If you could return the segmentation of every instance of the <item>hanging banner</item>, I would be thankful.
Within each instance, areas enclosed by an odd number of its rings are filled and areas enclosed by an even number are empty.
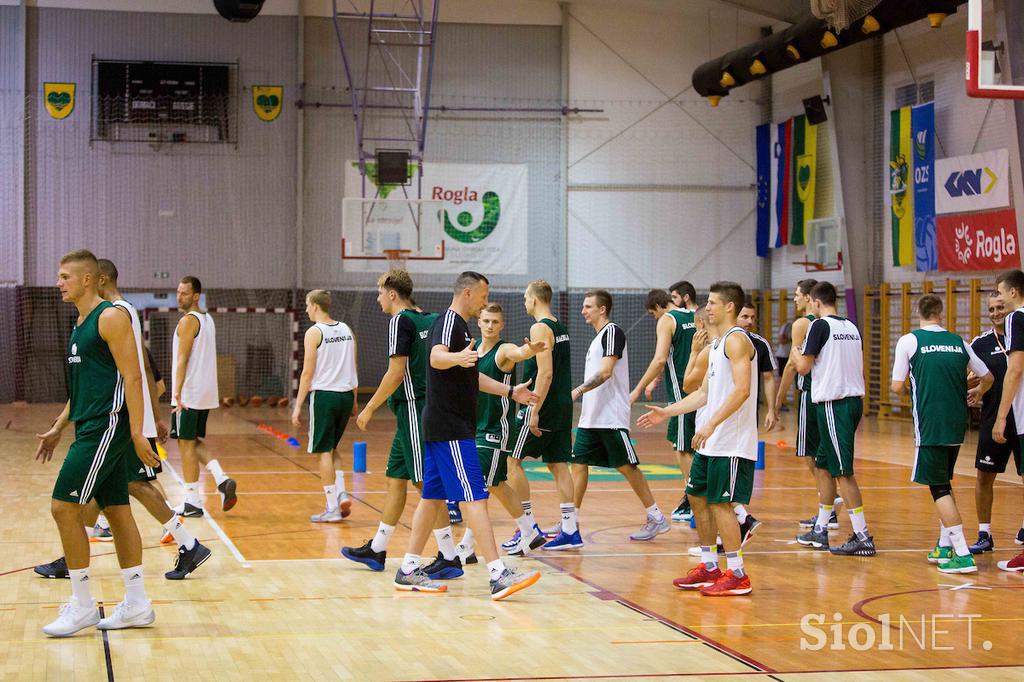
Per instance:
[[[940,186],[937,193],[936,209],[939,214],[962,213],[972,211],[998,209],[1009,206],[1009,166],[1007,148],[973,155],[937,160],[936,165],[937,180]]]
[[[792,224],[789,236],[789,245],[804,245],[807,224],[814,219],[815,198],[817,126],[809,123],[805,114],[792,119],[793,159]]]
[[[65,119],[74,111],[76,83],[59,83],[45,82],[44,87],[44,103],[46,111],[55,119]]]
[[[943,271],[964,271],[1005,270],[1020,267],[1020,252],[1017,233],[1017,224],[1015,210],[1011,209],[979,213],[952,215],[940,215],[937,220],[938,268]]]
[[[505,274],[528,274],[528,167],[524,164],[485,164],[425,163],[423,168],[422,199],[444,201],[445,260],[436,261],[416,261],[416,271],[430,273],[459,273],[466,270],[474,270],[486,275]],[[362,197],[362,181],[357,162],[350,161],[346,164],[344,197]],[[345,270],[375,273],[382,268],[379,260],[345,260]],[[367,196],[372,197],[378,192],[373,173],[368,173],[366,178]],[[396,186],[383,186],[378,194],[382,198],[399,191]],[[402,193],[393,198],[405,198]]]
[[[914,107],[911,111],[911,131],[913,143],[913,179],[914,197],[913,202],[915,258],[916,270],[921,273],[937,269],[935,210],[935,157],[934,134],[935,125],[934,102]]]
[[[912,188],[911,111],[909,106],[891,112],[890,131],[889,193],[891,200],[892,257],[894,266],[907,266],[915,264],[913,189]]]
[[[786,122],[771,126],[771,159],[772,205],[769,240],[769,245],[773,248],[779,248],[789,243],[789,234],[791,202],[790,198],[792,171],[792,136],[793,122],[791,118]]]
[[[771,124],[765,124],[756,127],[757,190],[756,205],[757,216],[756,231],[756,252],[758,257],[767,257],[769,252],[769,240],[771,225],[770,193],[771,159]]]

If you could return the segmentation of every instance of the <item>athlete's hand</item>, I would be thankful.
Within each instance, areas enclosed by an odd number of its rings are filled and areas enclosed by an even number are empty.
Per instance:
[[[292,424],[297,427],[301,426],[301,405],[297,404],[293,411],[291,418]]]
[[[478,351],[475,349],[476,339],[471,339],[470,344],[464,349],[455,354],[456,356],[456,365],[463,367],[470,368],[476,365],[478,358]]]
[[[365,431],[368,424],[373,417],[374,411],[368,404],[359,414],[356,420],[357,427],[362,431]]]
[[[147,438],[140,433],[136,434],[132,434],[132,440],[135,451],[140,460],[146,466],[153,468],[159,465],[159,457],[150,444]]]
[[[698,353],[708,345],[708,333],[706,329],[701,329],[694,334],[691,343],[691,353]]]
[[[530,420],[528,426],[530,431],[534,436],[538,438],[542,436],[542,431],[539,426],[539,415],[537,411],[531,411],[530,416]]]
[[[637,423],[638,427],[643,428],[649,428],[665,421],[670,417],[665,408],[654,405],[647,405],[649,411],[638,418]]]
[[[179,414],[188,408],[183,402],[180,394],[175,394],[174,399],[176,405],[172,409],[172,414]]]
[[[1007,419],[1005,417],[1001,418],[996,418],[992,430],[992,438],[994,442],[1001,444],[1005,444],[1006,442],[1005,432]]]
[[[980,404],[983,393],[980,386],[980,378],[977,385],[969,389],[967,393],[967,402],[968,406],[973,407]]]
[[[649,401],[653,400],[654,392],[659,385],[662,381],[662,377],[658,376],[647,386],[644,392],[645,399]]]
[[[773,409],[769,409],[766,414],[765,419],[764,425],[766,430],[769,431],[773,430],[775,426],[778,422],[778,413]]]
[[[638,387],[631,391],[629,395],[629,399],[630,405],[634,404],[638,400],[640,396],[640,391]]]
[[[520,404],[534,405],[540,397],[536,393],[529,389],[530,382],[524,382],[514,387],[512,395],[513,400]]]
[[[158,442],[162,443],[166,443],[169,437],[169,428],[167,423],[162,420],[156,420],[157,438]]]
[[[714,431],[714,428],[706,424],[701,428],[696,431],[692,439],[692,446],[694,451],[697,451],[701,450]]]
[[[48,462],[52,458],[54,450],[61,437],[61,432],[52,426],[49,430],[41,434],[35,434],[40,441],[36,450],[35,459],[44,463]]]
[[[533,341],[529,338],[524,338],[524,343],[529,349],[532,355],[535,356],[538,354],[547,350],[547,343],[543,340]]]
[[[967,385],[970,390],[980,385],[981,381],[980,377],[979,377],[972,372],[969,372],[967,378]]]

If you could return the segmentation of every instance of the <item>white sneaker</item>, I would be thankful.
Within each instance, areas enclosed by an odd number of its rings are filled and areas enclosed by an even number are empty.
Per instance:
[[[155,621],[155,614],[150,600],[136,604],[121,600],[114,609],[111,615],[99,621],[97,627],[101,630],[119,629],[148,626]]]
[[[87,627],[93,626],[100,622],[99,610],[95,604],[90,607],[83,606],[73,597],[60,607],[58,618],[42,628],[44,633],[52,637],[67,637]]]
[[[458,557],[462,562],[464,564],[473,564],[478,563],[478,559],[475,553],[475,548],[472,544],[467,546],[467,544],[459,543],[456,547]]]
[[[701,557],[702,551],[700,546],[692,546],[687,551],[687,555],[695,557]]]
[[[342,519],[342,514],[339,507],[339,509],[329,510],[324,510],[322,513],[310,516],[310,521],[314,523],[331,523],[340,522]]]
[[[344,518],[351,514],[351,507],[352,503],[350,497],[347,492],[343,491],[337,494],[338,507],[340,510],[341,517]]]

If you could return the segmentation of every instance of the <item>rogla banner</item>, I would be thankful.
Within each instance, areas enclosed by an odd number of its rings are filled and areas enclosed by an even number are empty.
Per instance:
[[[1020,267],[1020,251],[1018,242],[1016,213],[1013,208],[996,211],[939,216],[937,220],[938,268],[943,271],[967,271],[1004,270]]]
[[[952,214],[1009,207],[1009,178],[1008,149],[1003,149],[971,155],[936,160],[936,209],[938,214]]]

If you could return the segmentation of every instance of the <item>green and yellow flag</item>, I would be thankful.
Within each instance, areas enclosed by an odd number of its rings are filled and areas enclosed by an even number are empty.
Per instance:
[[[891,112],[889,187],[891,202],[892,253],[894,266],[915,266],[914,211],[913,193],[911,189],[912,157],[913,151],[911,107],[904,107]]]
[[[789,243],[793,245],[804,245],[807,232],[807,223],[814,219],[815,197],[817,126],[809,123],[805,115],[794,117],[793,126],[793,163],[792,222]]]
[[[76,83],[58,83],[46,82],[44,85],[44,103],[46,111],[55,119],[65,119],[74,111]]]

